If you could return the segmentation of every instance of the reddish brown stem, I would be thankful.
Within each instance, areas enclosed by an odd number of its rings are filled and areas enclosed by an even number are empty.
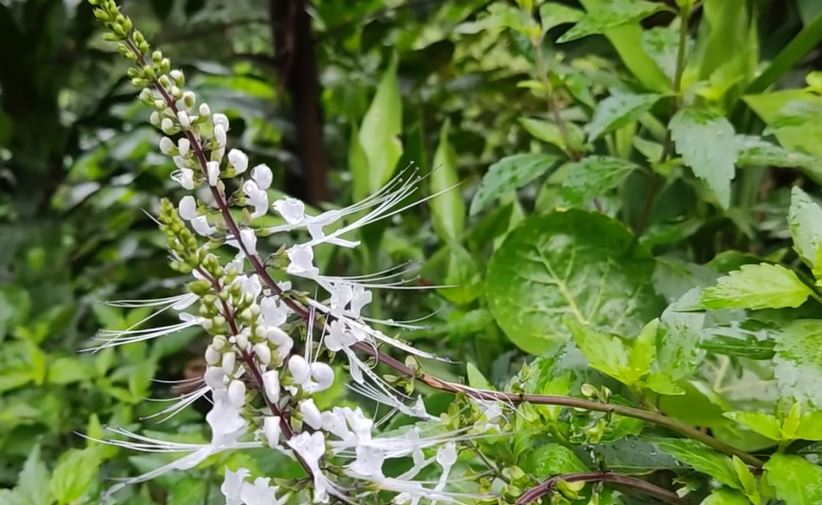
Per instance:
[[[523,493],[517,501],[515,505],[526,505],[552,493],[557,485],[561,482],[605,482],[630,488],[669,504],[678,505],[683,505],[687,503],[673,492],[638,478],[609,472],[584,472],[553,476],[541,484]]]

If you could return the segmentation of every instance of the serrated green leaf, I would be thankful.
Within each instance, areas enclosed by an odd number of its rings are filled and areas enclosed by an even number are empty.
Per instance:
[[[548,443],[540,446],[526,453],[525,459],[520,465],[522,469],[537,478],[545,478],[561,474],[590,471],[571,449],[556,443]]]
[[[591,120],[585,128],[590,140],[594,140],[605,134],[613,131],[636,121],[654,105],[664,95],[656,94],[636,94],[620,93],[612,95],[598,103]]]
[[[751,502],[753,505],[762,505],[762,500],[758,485],[756,478],[746,464],[741,459],[734,455],[732,458],[732,466],[741,485],[741,489]]]
[[[82,450],[71,449],[62,456],[52,475],[50,486],[51,492],[57,501],[59,505],[65,505],[73,503],[83,498],[90,489],[96,476],[101,461],[96,447],[90,447]]]
[[[774,360],[774,374],[777,380],[777,386],[781,398],[794,400],[803,404],[808,403],[817,408],[822,407],[822,390],[819,386],[822,381],[822,348],[819,344],[822,340],[822,321],[816,320],[798,320],[790,323],[782,329],[780,336],[777,340],[776,353]]]
[[[814,156],[800,152],[788,150],[780,146],[767,141],[758,136],[748,135],[737,135],[736,139],[739,150],[737,164],[741,166],[751,166],[791,168],[806,169],[816,177],[822,172],[822,160]]]
[[[577,346],[588,362],[589,366],[606,374],[628,385],[636,384],[641,376],[634,373],[629,362],[629,347],[618,337],[602,333],[592,329],[572,319],[566,319],[566,323]]]
[[[773,415],[761,412],[751,412],[736,411],[722,414],[726,417],[749,428],[749,429],[772,440],[779,441],[781,438],[780,432],[781,428],[779,420]]]
[[[546,154],[517,154],[502,159],[490,166],[472,200],[470,207],[470,215],[476,215],[503,194],[521,187],[542,175],[555,166],[559,159],[557,156]]]
[[[741,485],[734,469],[730,458],[711,449],[697,441],[688,439],[655,439],[655,443],[659,449],[669,454],[679,461],[702,473],[710,476],[720,482],[736,489],[741,489]]]
[[[657,346],[657,360],[656,367],[659,372],[667,376],[674,383],[689,378],[698,370],[704,356],[704,351],[700,349],[699,344],[701,340],[705,317],[704,313],[692,312],[688,310],[697,300],[698,290],[693,289],[687,292],[674,303],[667,307],[660,318]]]
[[[800,280],[794,272],[780,265],[762,263],[758,265],[745,265],[725,276],[719,278],[716,285],[703,290],[701,300],[703,306],[710,309],[748,309],[755,310],[769,308],[797,307],[806,301],[812,293],[811,289]]]
[[[730,204],[730,196],[731,182],[735,175],[734,167],[737,157],[737,148],[734,129],[730,122],[724,117],[702,109],[686,108],[679,111],[670,121],[671,136],[676,146],[676,150],[682,157],[686,165],[691,168],[696,176],[704,180],[712,191],[723,208],[728,208]]]
[[[569,210],[526,219],[508,235],[505,241],[492,257],[486,278],[486,295],[492,315],[515,344],[524,350],[538,355],[556,348],[568,340],[568,333],[563,320],[567,316],[598,331],[623,335],[636,335],[647,321],[658,315],[660,303],[649,282],[655,266],[650,255],[623,225],[603,215],[579,210]]]
[[[402,131],[402,104],[397,75],[398,58],[395,54],[382,77],[374,97],[363,119],[359,133],[359,141],[363,152],[368,163],[368,194],[374,193],[390,179],[403,152],[403,148],[399,136]]]
[[[648,373],[654,361],[656,354],[656,344],[659,327],[659,319],[654,319],[645,325],[631,345],[628,356],[628,365],[634,376],[643,376]]]
[[[786,505],[817,505],[822,503],[822,467],[813,464],[801,457],[781,454],[774,454],[764,466],[764,477],[773,488],[778,498],[784,501]]]
[[[665,10],[665,6],[659,3],[642,0],[610,0],[604,8],[590,11],[583,16],[578,23],[557,40],[559,44],[591,35],[602,33],[609,29],[641,20],[657,12]]]
[[[568,175],[563,182],[561,192],[562,198],[567,202],[573,204],[579,204],[597,197],[603,196],[613,189],[621,185],[631,172],[640,168],[632,162],[616,158],[604,156],[589,156],[578,162],[572,164],[567,168]]]
[[[19,475],[17,485],[15,489],[20,505],[49,505],[52,501],[49,492],[49,475],[48,470],[40,457],[40,449],[39,445],[32,449],[27,458]]]
[[[726,489],[719,489],[712,491],[711,495],[701,502],[701,505],[750,505],[750,503],[745,495],[737,491]]]
[[[822,240],[822,207],[818,204],[805,192],[796,185],[791,189],[791,201],[788,216],[788,220],[795,251],[809,267],[815,265]]]
[[[549,121],[533,118],[523,117],[519,119],[520,124],[533,136],[538,139],[555,146],[567,152],[570,150],[577,149],[583,144],[584,136],[580,128],[572,123],[566,123],[566,127],[571,145],[569,147],[559,128],[555,123]]]
[[[572,8],[560,3],[549,2],[540,6],[539,10],[542,30],[545,33],[557,26],[570,23],[574,23],[580,20],[583,16],[584,12],[578,9]]]
[[[447,120],[442,127],[438,146],[435,152],[433,169],[430,176],[430,188],[432,194],[441,193],[429,202],[434,219],[434,226],[439,236],[445,240],[456,240],[464,231],[465,205],[458,186],[459,180],[456,168],[456,154],[449,142],[449,124]]]

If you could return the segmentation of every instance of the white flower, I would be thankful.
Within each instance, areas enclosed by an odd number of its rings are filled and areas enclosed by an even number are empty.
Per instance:
[[[211,112],[210,108],[207,103],[201,103],[199,107],[199,115],[206,118],[210,116]]]
[[[271,361],[271,352],[270,348],[267,343],[258,343],[253,346],[253,351],[258,360],[262,365],[267,366]]]
[[[285,323],[290,310],[285,303],[281,303],[276,297],[263,297],[260,302],[260,308],[265,324],[269,326],[278,327]]]
[[[192,227],[197,234],[202,236],[207,237],[211,235],[216,232],[216,228],[210,225],[206,216],[196,216],[190,220]]]
[[[309,425],[312,429],[318,430],[322,428],[323,421],[322,420],[322,416],[313,399],[307,399],[300,402],[299,409],[305,423]]]
[[[244,183],[242,187],[248,201],[254,208],[254,210],[251,216],[253,218],[259,217],[266,214],[268,209],[268,193],[260,188],[255,181],[248,180]]]
[[[179,122],[182,127],[186,129],[190,128],[191,124],[191,119],[186,111],[181,110],[177,112],[177,117]]]
[[[194,175],[193,170],[186,168],[182,168],[171,175],[172,180],[179,183],[184,189],[189,190],[194,190]]]
[[[241,491],[245,480],[250,473],[246,468],[239,468],[236,473],[226,468],[224,481],[221,487],[221,491],[226,499],[226,505],[242,505]]]
[[[322,432],[318,431],[312,433],[302,432],[287,441],[288,445],[292,448],[294,452],[300,456],[313,475],[314,487],[314,501],[324,503],[329,501],[329,493],[339,495],[333,485],[323,473],[319,465],[319,462],[325,452],[325,440]]]
[[[257,164],[252,170],[251,176],[254,181],[261,190],[265,190],[269,188],[271,184],[273,179],[273,175],[271,169],[265,164]]]
[[[181,156],[186,156],[188,153],[190,149],[190,141],[185,137],[181,137],[178,141],[178,149]]]
[[[169,118],[167,117],[162,119],[161,124],[161,130],[165,133],[169,134],[173,134],[175,130],[175,127],[173,121]]]
[[[257,252],[256,247],[257,238],[254,229],[243,229],[240,233],[240,238],[243,246],[247,255],[256,255]]]
[[[319,275],[319,269],[313,265],[313,250],[310,246],[304,245],[297,245],[288,249],[287,253],[290,263],[286,270],[288,274],[311,278]]]
[[[169,137],[163,136],[159,142],[159,147],[162,153],[166,155],[173,154],[174,148],[174,143]]]
[[[225,371],[222,367],[214,366],[208,366],[203,376],[203,379],[207,386],[214,390],[219,389],[225,389],[225,380],[227,376]]]
[[[214,113],[212,119],[215,126],[221,126],[226,133],[230,128],[228,119],[226,115],[221,113]]]
[[[276,416],[266,416],[263,420],[263,433],[269,447],[274,448],[279,446],[279,441],[281,434],[280,417]]]
[[[280,384],[278,370],[268,370],[263,375],[263,385],[268,401],[275,404],[280,400]]]
[[[337,352],[348,348],[358,341],[354,334],[346,328],[344,323],[339,320],[333,320],[328,327],[328,334],[324,341],[327,348],[333,352]]]
[[[185,195],[180,201],[178,205],[179,214],[181,218],[188,221],[193,219],[197,217],[196,208],[196,201],[193,196],[189,195]]]
[[[233,376],[236,364],[236,354],[232,350],[223,354],[223,357],[221,365],[226,374],[230,376]]]
[[[288,224],[299,224],[305,220],[305,207],[303,202],[297,199],[289,197],[274,202],[273,207],[283,218]]]
[[[289,359],[288,368],[292,378],[295,383],[301,385],[307,382],[311,372],[310,367],[306,360],[302,356],[295,354]]]
[[[234,168],[237,174],[245,172],[248,166],[248,156],[240,150],[236,149],[231,149],[228,154],[228,158],[229,162]]]
[[[206,349],[204,357],[208,365],[216,365],[221,359],[221,354],[210,344]]]
[[[220,173],[220,169],[219,162],[215,161],[208,161],[206,165],[207,165],[208,182],[210,186],[216,186],[219,179]]]

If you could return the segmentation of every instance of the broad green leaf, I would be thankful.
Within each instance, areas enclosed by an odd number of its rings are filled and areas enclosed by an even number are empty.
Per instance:
[[[612,95],[598,103],[591,120],[585,127],[590,140],[597,139],[602,135],[613,131],[636,121],[656,103],[664,95],[656,94],[636,94],[620,93]]]
[[[502,159],[490,166],[483,178],[478,189],[472,200],[470,207],[470,215],[476,215],[503,194],[509,191],[514,190],[532,181],[554,167],[558,160],[557,156],[546,154],[517,154]]]
[[[810,266],[815,266],[822,241],[822,207],[818,204],[805,192],[797,186],[793,186],[791,193],[791,201],[789,209],[788,219],[795,250],[803,261]]]
[[[811,121],[796,125],[775,126],[785,116],[785,112],[796,105],[822,106],[822,98],[804,89],[787,89],[756,95],[748,95],[742,98],[766,124],[772,128],[781,145],[790,150],[804,152],[817,156],[822,156],[822,143],[817,139],[822,138],[822,124],[818,121]]]
[[[809,403],[816,408],[822,408],[822,390],[819,386],[822,381],[822,348],[819,344],[822,340],[822,321],[816,320],[798,320],[790,323],[782,329],[781,336],[777,339],[776,352],[774,359],[774,372],[780,397],[784,399],[792,399],[803,404]]]
[[[666,439],[656,439],[655,443],[659,449],[669,454],[679,461],[692,467],[696,470],[710,476],[720,482],[736,489],[741,489],[741,485],[734,469],[730,458],[713,450],[697,441],[688,439],[678,439],[668,438]]]
[[[633,370],[629,361],[629,347],[618,337],[602,333],[592,329],[574,320],[569,318],[566,323],[577,346],[585,357],[591,367],[604,373],[630,386],[636,384],[644,373]]]
[[[590,471],[571,449],[556,443],[548,443],[540,446],[526,453],[525,461],[520,464],[521,468],[530,474],[537,478],[545,478],[561,474]]]
[[[708,35],[701,41],[702,47],[701,54],[702,58],[699,74],[702,79],[706,79],[723,66],[734,69],[746,82],[756,61],[758,47],[749,40],[750,20],[746,0],[705,0],[704,5],[705,27],[702,33]]]
[[[761,412],[750,412],[736,411],[724,413],[724,415],[738,423],[742,424],[754,431],[772,440],[779,441],[781,438],[781,428],[779,420],[773,415]]]
[[[698,370],[704,356],[704,351],[699,347],[706,314],[698,312],[692,312],[688,309],[694,305],[698,295],[698,289],[692,289],[666,308],[660,318],[657,346],[657,370],[675,383],[690,377]]]
[[[754,310],[770,308],[799,307],[812,293],[811,289],[801,281],[793,271],[782,266],[763,263],[758,265],[745,265],[725,276],[719,278],[716,285],[703,290],[701,300],[703,306],[710,309],[750,309]]]
[[[589,156],[578,162],[572,164],[568,169],[568,175],[564,180],[562,185],[561,194],[565,201],[572,204],[579,204],[597,197],[603,196],[613,189],[621,185],[630,173],[640,167],[631,162],[617,158],[602,156]]]
[[[359,129],[356,124],[352,124],[349,142],[348,159],[348,168],[351,173],[352,179],[352,197],[354,201],[359,201],[365,198],[370,193],[369,167],[367,158],[359,139]]]
[[[675,143],[677,152],[681,155],[686,165],[690,167],[696,176],[704,180],[712,191],[723,208],[729,208],[731,183],[735,174],[734,167],[737,157],[737,147],[733,126],[722,116],[703,110],[686,108],[679,111],[670,122],[671,137]]]
[[[713,353],[756,360],[770,360],[775,354],[774,348],[776,344],[775,337],[777,333],[777,329],[768,327],[756,328],[748,328],[749,323],[744,322],[726,327],[714,327],[706,329],[705,335],[700,343],[700,347]]]
[[[53,360],[48,367],[48,382],[52,384],[64,385],[92,378],[94,375],[94,371],[90,364],[80,359],[73,357],[60,357]]]
[[[781,454],[774,454],[764,466],[764,477],[773,488],[777,497],[788,505],[817,505],[822,503],[822,467],[813,464],[801,457]]]
[[[98,468],[101,462],[99,454],[96,447],[90,447],[85,449],[71,449],[62,456],[52,475],[50,486],[51,492],[57,501],[59,505],[67,505],[82,499],[90,489],[97,475]]]
[[[806,440],[818,441],[822,440],[822,410],[817,410],[817,411],[802,415],[797,431],[796,429],[796,438]]]
[[[712,491],[711,495],[701,502],[701,505],[750,505],[750,503],[746,496],[737,491],[726,489],[719,489]]]
[[[33,448],[29,454],[19,475],[17,485],[15,489],[18,496],[20,505],[48,505],[52,502],[49,491],[49,475],[48,470],[40,457],[40,448],[39,445]]]
[[[657,12],[665,10],[664,4],[642,0],[611,0],[603,8],[589,11],[580,19],[578,23],[557,40],[559,44],[595,34],[600,34],[609,29],[641,20]]]
[[[491,259],[486,279],[486,295],[492,314],[511,340],[522,349],[537,355],[556,348],[568,340],[568,332],[563,320],[568,317],[597,331],[622,335],[636,335],[647,321],[657,316],[660,306],[649,281],[655,267],[650,255],[623,225],[603,215],[579,210],[571,210],[528,218],[512,231]]]
[[[441,193],[432,199],[429,204],[433,215],[435,228],[439,236],[445,240],[455,240],[463,233],[465,214],[465,205],[458,186],[459,180],[456,167],[456,155],[448,139],[450,122],[446,121],[441,130],[439,143],[434,156],[433,169],[430,176],[430,186],[432,194]]]
[[[746,135],[737,135],[736,139],[739,147],[737,165],[742,166],[752,166],[792,168],[798,168],[806,170],[811,177],[819,177],[822,172],[822,159],[804,153],[788,150],[780,146],[767,141],[758,136]]]
[[[402,144],[399,138],[402,130],[402,105],[397,75],[398,58],[394,55],[377,88],[376,94],[363,119],[359,134],[359,141],[368,164],[368,181],[367,185],[369,194],[375,192],[390,179],[403,152]]]
[[[664,27],[656,27],[644,30],[642,34],[642,46],[644,50],[653,60],[671,81],[673,81],[676,73],[676,66],[679,42],[679,17],[676,22]]]
[[[494,3],[488,7],[489,15],[485,22],[488,26],[497,30],[507,28],[526,36],[530,40],[537,40],[541,33],[540,27],[525,9],[520,8],[502,3]]]
[[[583,17],[584,12],[578,9],[572,8],[562,4],[553,2],[549,2],[540,6],[539,10],[542,30],[544,34],[555,27],[565,24],[578,22]]]
[[[646,324],[643,328],[632,344],[628,356],[628,365],[633,374],[640,377],[646,375],[650,369],[656,355],[656,343],[659,326],[659,320],[655,319]]]

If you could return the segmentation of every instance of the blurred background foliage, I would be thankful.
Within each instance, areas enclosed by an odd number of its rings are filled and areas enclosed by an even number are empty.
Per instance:
[[[657,63],[657,75],[639,72],[605,37],[588,37],[561,46],[554,43],[561,30],[534,47],[513,2],[486,0],[288,0],[128,0],[123,7],[148,37],[186,71],[190,85],[213,109],[230,115],[232,143],[274,168],[277,188],[321,208],[347,204],[378,188],[399,167],[415,164],[430,173],[422,192],[431,193],[462,183],[434,201],[366,231],[364,252],[332,251],[319,260],[332,272],[373,272],[407,261],[420,263],[419,285],[458,285],[423,293],[389,292],[373,307],[374,314],[409,320],[430,314],[426,329],[403,335],[417,344],[473,364],[493,384],[505,383],[528,356],[495,324],[485,299],[484,277],[488,259],[507,233],[526,217],[556,207],[565,172],[551,169],[557,156],[583,150],[583,127],[608,89],[666,91],[673,62],[669,13],[645,18],[645,49]],[[100,438],[104,424],[133,426],[163,406],[145,398],[172,396],[180,387],[151,380],[196,377],[205,342],[189,331],[157,342],[77,355],[99,328],[126,328],[147,316],[147,312],[108,307],[103,300],[165,296],[184,284],[168,267],[162,241],[150,217],[160,196],[178,191],[168,177],[174,166],[156,152],[157,138],[125,77],[126,63],[103,42],[87,4],[74,0],[4,0],[0,2],[0,442],[0,487],[29,486],[29,504],[74,503],[99,488],[98,467],[105,462],[101,476],[132,474],[158,464],[158,456],[135,455],[87,442],[78,433]],[[664,282],[693,282],[705,273],[701,265],[729,248],[779,261],[790,255],[785,216],[791,183],[822,181],[822,166],[814,159],[783,171],[748,168],[735,181],[731,206],[723,211],[680,166],[633,172],[605,189],[619,189],[584,205],[617,217],[643,234],[643,243],[674,272]],[[774,87],[804,89],[806,74],[822,62],[818,36],[822,3],[814,0],[734,0],[742,26],[738,33],[694,34],[705,57],[685,78],[703,85],[690,90],[720,106],[740,134],[776,133],[785,147],[820,156],[819,96],[809,96],[805,123],[768,124],[773,101],[741,99]],[[218,503],[212,466],[162,480],[133,494],[133,503]],[[611,154],[640,157],[655,146],[632,140],[637,131],[649,131],[660,141],[666,126],[646,115],[600,141]],[[155,427],[182,439],[199,440],[203,416],[194,408]],[[803,32],[807,39],[800,55],[760,83],[761,71]],[[571,129],[564,138],[545,104],[544,79],[551,81],[563,120]],[[37,492],[44,479],[50,481],[52,499]],[[443,367],[435,372],[453,379],[461,370]],[[695,27],[705,13],[696,11]],[[746,260],[726,257],[734,265]]]

